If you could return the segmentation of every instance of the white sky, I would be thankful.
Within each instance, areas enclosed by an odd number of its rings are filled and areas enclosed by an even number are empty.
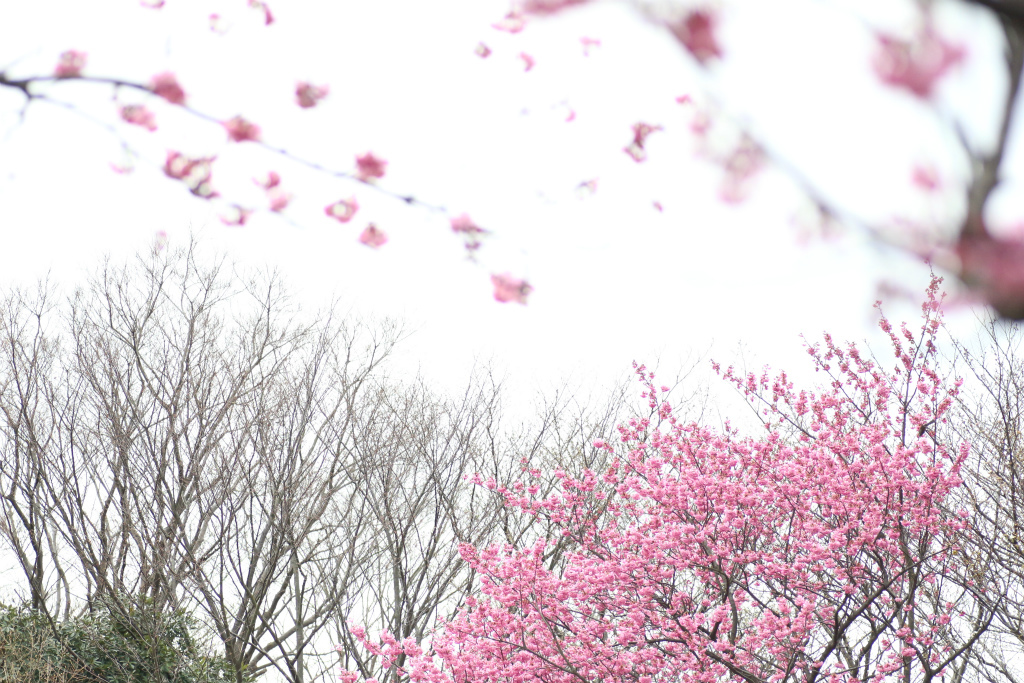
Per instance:
[[[0,27],[0,66],[13,76],[49,73],[65,48],[88,52],[87,74],[146,81],[158,71],[175,71],[195,108],[223,120],[240,113],[261,126],[265,141],[339,170],[350,170],[355,155],[370,150],[390,162],[381,185],[470,216],[496,234],[482,248],[479,266],[468,263],[444,216],[409,208],[357,184],[307,171],[251,145],[228,144],[219,126],[194,120],[172,106],[128,92],[123,101],[149,104],[159,119],[156,134],[118,123],[109,87],[60,82],[49,93],[112,125],[141,154],[134,174],[120,177],[108,168],[122,160],[117,137],[93,122],[45,103],[33,103],[19,122],[20,95],[0,89],[0,277],[3,283],[31,281],[48,273],[72,284],[106,252],[120,258],[150,244],[161,229],[177,244],[198,233],[209,251],[222,251],[242,265],[278,267],[311,308],[337,295],[355,313],[404,317],[413,331],[400,362],[451,388],[461,385],[472,363],[492,358],[521,389],[617,379],[637,360],[672,366],[703,350],[728,363],[742,341],[747,357],[797,374],[808,366],[798,335],[872,336],[877,285],[882,277],[921,293],[928,270],[911,259],[880,249],[857,233],[803,245],[793,219],[803,207],[799,193],[778,172],[761,173],[746,204],[727,208],[716,199],[720,171],[694,156],[688,109],[674,102],[684,92],[705,101],[709,92],[816,182],[836,202],[876,221],[898,216],[948,222],[956,213],[967,164],[953,143],[948,120],[955,117],[979,144],[991,143],[1005,82],[997,24],[983,13],[937,2],[940,31],[968,47],[968,59],[940,85],[937,113],[907,95],[881,87],[870,70],[873,28],[909,32],[910,3],[897,0],[739,0],[719,3],[725,60],[706,77],[670,36],[622,3],[603,2],[531,24],[514,37],[489,27],[509,9],[504,0],[424,0],[270,1],[277,22],[266,28],[244,1],[169,0],[161,12],[142,8],[135,0],[6,2]],[[251,180],[275,169],[296,198],[283,219],[262,211],[242,228],[221,225],[224,206],[195,199],[160,171],[167,148],[195,156],[217,154],[213,183],[222,194],[258,206],[263,198]],[[1024,152],[1014,143],[1009,182],[991,211],[996,226],[1024,219],[1019,178]],[[504,270],[526,277],[536,288],[527,307],[494,302],[488,274]],[[622,152],[638,120],[666,128],[649,139],[649,161],[637,165]],[[910,178],[915,163],[933,163],[950,192],[930,197],[913,188]],[[296,80],[330,84],[332,95],[314,110],[301,110],[292,102]],[[323,206],[354,194],[362,207],[353,224],[341,225],[323,216]],[[368,220],[387,232],[391,241],[376,253],[355,241]],[[220,12],[231,29],[223,36],[208,30],[210,12]],[[575,186],[598,177],[597,193],[581,199]],[[579,39],[584,35],[602,40],[585,58]],[[472,53],[480,40],[494,51],[485,61]],[[521,50],[537,59],[533,71],[523,72]],[[893,304],[889,311],[913,317],[913,308]]]

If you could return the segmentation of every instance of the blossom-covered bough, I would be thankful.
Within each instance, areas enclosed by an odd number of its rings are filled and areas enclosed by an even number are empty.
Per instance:
[[[524,546],[462,547],[462,554],[480,578],[480,589],[451,620],[441,623],[426,644],[356,631],[389,672],[390,680],[441,683],[721,682],[754,683],[959,680],[966,658],[993,614],[985,583],[964,572],[959,539],[967,527],[966,513],[949,509],[950,494],[957,488],[968,445],[944,442],[945,421],[960,384],[939,372],[935,341],[942,322],[937,278],[923,307],[921,326],[894,328],[883,315],[880,324],[891,340],[895,366],[884,366],[853,345],[842,346],[826,336],[824,345],[807,347],[814,364],[830,381],[821,391],[797,390],[784,374],[747,375],[721,370],[759,412],[764,433],[743,437],[737,428],[713,429],[677,420],[647,369],[636,368],[651,414],[620,427],[620,443],[595,443],[609,453],[610,467],[573,478],[556,471],[562,488],[548,497],[538,496],[539,471],[529,469],[511,489],[480,479],[522,514],[553,525],[555,534]],[[572,549],[552,566],[546,550],[568,538]],[[341,681],[356,683],[358,675],[343,671]]]
[[[923,167],[907,171],[917,189],[933,193],[962,193],[964,209],[954,225],[911,225],[900,219],[879,222],[833,200],[813,177],[745,126],[737,125],[707,98],[685,95],[677,100],[692,111],[691,131],[698,138],[702,155],[722,169],[719,198],[726,203],[743,202],[757,173],[768,165],[785,172],[803,192],[824,224],[835,223],[861,230],[878,243],[910,253],[954,273],[980,299],[1007,318],[1024,319],[1024,238],[986,224],[986,209],[1001,180],[1024,62],[1024,0],[957,0],[993,12],[1003,28],[1007,85],[994,144],[988,147],[970,140],[957,121],[946,121],[970,164],[970,176],[961,187],[937,177],[933,169]],[[291,154],[287,149],[265,142],[258,124],[241,115],[222,121],[189,106],[186,91],[171,71],[154,75],[148,83],[90,74],[85,53],[69,49],[59,56],[50,74],[16,75],[0,70],[0,86],[22,92],[26,107],[37,100],[75,110],[74,104],[54,98],[52,83],[69,80],[114,88],[120,120],[159,135],[160,117],[143,102],[119,102],[119,93],[131,92],[161,98],[212,124],[223,126],[230,141],[261,146],[269,153],[345,181],[355,182],[400,202],[447,216],[471,260],[480,252],[481,237],[490,234],[463,215],[410,194],[394,192],[381,182],[387,162],[369,152],[356,158],[353,168],[331,167]],[[896,89],[936,110],[934,95],[940,81],[970,57],[963,46],[946,38],[936,27],[931,0],[915,0],[919,11],[916,34],[897,36],[875,29],[876,50],[868,64],[882,86]],[[720,62],[731,58],[719,35],[728,17],[722,4],[703,0],[656,3],[633,1],[636,10],[669,33],[712,79]],[[223,221],[231,225],[244,225],[255,210],[284,214],[293,196],[280,186],[268,187],[266,206],[248,206],[220,194],[212,183],[215,156],[209,153],[189,157],[179,150],[168,150],[167,177],[182,182],[191,193],[202,200],[224,203]],[[507,15],[491,24],[492,29],[511,34],[521,34],[534,19],[576,11],[594,0],[516,0]],[[656,123],[637,122],[631,140],[622,149],[639,164],[647,159],[647,137],[664,129]],[[297,80],[293,100],[302,109],[314,108],[331,93],[328,85]],[[509,294],[508,275],[491,274],[496,300],[524,302],[532,286],[516,277],[518,294]],[[359,205],[354,197],[328,204],[324,214],[341,222],[350,222]],[[739,129],[735,144],[724,149],[709,143],[714,128]],[[386,243],[385,231],[367,224],[358,241],[375,248]],[[271,9],[261,0],[246,0],[268,26],[276,21]],[[466,57],[488,59],[494,51],[482,41]],[[526,52],[517,53],[526,72],[533,71],[538,61]],[[223,33],[223,19],[215,13],[208,18],[213,32]],[[601,44],[599,40],[583,37],[584,53]],[[145,0],[143,6],[159,11],[164,0]],[[569,108],[566,124],[576,119],[576,110]],[[579,185],[594,190],[594,180]],[[115,170],[128,173],[130,166],[118,166]],[[106,127],[120,137],[115,126]],[[662,212],[661,202],[652,203]]]

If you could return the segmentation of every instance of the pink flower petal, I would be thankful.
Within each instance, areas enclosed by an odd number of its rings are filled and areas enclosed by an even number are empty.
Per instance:
[[[384,176],[385,172],[385,168],[388,162],[378,158],[369,152],[356,158],[357,170],[357,175],[360,181],[367,182],[374,178],[380,178]]]
[[[125,105],[120,108],[121,118],[126,122],[144,127],[151,132],[157,130],[157,126],[154,113],[141,105]]]
[[[87,56],[85,52],[73,50],[68,50],[61,53],[58,63],[54,70],[54,75],[58,78],[76,78],[81,76],[81,72],[85,65]]]
[[[679,22],[669,25],[669,29],[677,39],[701,64],[705,64],[713,58],[719,58],[723,55],[721,49],[717,42],[714,31],[716,18],[711,12],[704,10],[696,10],[691,12]]]
[[[525,305],[529,294],[533,291],[533,287],[524,280],[514,277],[508,273],[502,274],[495,274],[491,276],[491,280],[494,287],[494,299],[502,303],[511,302],[515,302]]]
[[[222,123],[228,134],[230,140],[237,142],[250,141],[260,141],[260,127],[246,120],[240,116],[236,116],[231,119]]]
[[[371,223],[364,230],[359,237],[359,241],[363,244],[372,248],[378,248],[387,242],[388,238],[386,234]]]
[[[149,87],[152,92],[173,104],[181,105],[185,104],[186,97],[185,93],[179,84],[174,74],[170,72],[166,72],[155,75],[152,79]]]
[[[314,107],[317,103],[328,95],[329,91],[329,86],[315,86],[307,82],[298,82],[296,89],[296,100],[298,105],[303,108],[309,108]]]
[[[359,207],[359,206],[354,196],[346,200],[340,200],[332,204],[325,207],[325,214],[343,223],[347,223],[353,218]]]

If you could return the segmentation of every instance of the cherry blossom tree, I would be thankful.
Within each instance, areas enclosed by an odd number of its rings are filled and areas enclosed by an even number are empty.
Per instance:
[[[610,458],[608,468],[572,476],[560,471],[561,490],[539,495],[537,469],[511,487],[478,478],[524,516],[552,526],[554,534],[523,546],[462,547],[462,554],[479,575],[480,590],[425,643],[384,634],[363,644],[389,668],[390,680],[441,683],[471,681],[663,681],[810,682],[959,680],[967,657],[993,618],[984,576],[962,574],[957,565],[967,512],[949,512],[944,504],[961,484],[959,472],[968,448],[936,438],[936,427],[944,424],[961,385],[939,371],[935,339],[942,323],[937,279],[924,305],[920,328],[895,327],[882,315],[881,326],[891,341],[895,364],[886,366],[866,352],[826,336],[822,345],[807,346],[812,361],[829,381],[818,391],[796,389],[784,373],[755,375],[721,370],[757,411],[765,430],[749,437],[727,424],[718,431],[677,419],[648,370],[636,368],[652,412],[650,419],[635,418],[620,427],[620,443],[597,442]],[[568,538],[573,546],[554,567],[544,560],[547,548]],[[358,676],[343,672],[341,680],[354,683]]]
[[[935,95],[943,80],[972,57],[964,45],[944,35],[933,19],[936,1],[918,0],[917,31],[901,36],[874,28],[875,53],[863,66],[873,72],[880,87],[902,92],[941,117],[958,140],[972,170],[964,184],[941,178],[926,166],[907,170],[918,190],[952,196],[964,205],[952,224],[918,225],[895,219],[883,223],[867,218],[859,208],[842,205],[806,170],[711,100],[687,93],[678,100],[692,112],[691,129],[705,158],[721,169],[720,199],[727,203],[744,202],[757,175],[766,168],[781,170],[801,188],[823,223],[838,223],[864,232],[877,242],[912,254],[956,274],[971,291],[1005,317],[1024,319],[1024,241],[1010,229],[991,225],[985,212],[1003,176],[1024,59],[1024,4],[1019,0],[949,0],[991,14],[999,20],[1005,44],[1006,88],[994,146],[978,143],[965,134],[959,121],[940,110]],[[156,73],[144,81],[92,72],[88,54],[71,48],[55,56],[51,73],[19,73],[16,64],[0,70],[0,88],[21,93],[23,100],[22,117],[38,102],[75,109],[74,102],[61,98],[62,87],[71,82],[113,90],[118,123],[106,126],[117,135],[117,126],[137,126],[158,137],[164,130],[167,107],[176,107],[211,125],[222,127],[228,142],[260,147],[270,159],[284,159],[351,183],[356,189],[325,204],[322,220],[333,219],[343,223],[360,220],[358,195],[369,192],[382,194],[395,201],[445,215],[470,259],[475,258],[489,232],[457,207],[445,207],[421,197],[389,188],[388,161],[370,150],[330,166],[299,156],[264,136],[258,111],[219,119],[193,105],[189,83],[180,81],[173,69]],[[673,37],[684,51],[713,81],[719,65],[732,57],[720,34],[729,21],[728,3],[694,2],[651,3],[632,0],[636,11]],[[219,203],[223,222],[243,227],[256,210],[284,215],[295,196],[277,172],[256,181],[266,192],[266,205],[257,206],[236,197],[222,195],[215,181],[216,153],[187,154],[179,149],[168,149],[162,171],[171,182],[180,183],[199,200]],[[508,13],[480,30],[518,34],[551,15],[572,13],[595,0],[514,0]],[[295,78],[293,106],[306,111],[339,94],[338,85]],[[638,121],[620,148],[639,164],[648,158],[649,137],[668,133],[659,123]],[[533,287],[518,274],[490,273],[496,301],[525,303]],[[368,221],[354,239],[372,249],[384,248],[389,239],[387,227]],[[278,22],[270,7],[260,0],[248,0],[248,5],[267,28]],[[488,59],[494,51],[482,40],[465,59]],[[705,144],[722,128],[732,130],[733,144]],[[225,18],[216,13],[207,17],[212,32],[225,33]],[[522,50],[518,55],[525,73],[534,70],[538,59]],[[145,0],[142,5],[155,13],[165,6],[163,0]],[[585,52],[598,47],[601,41],[586,36],[582,42]],[[594,191],[597,181],[584,179],[579,188]],[[577,112],[570,110],[565,121],[574,121]],[[113,169],[129,173],[130,163]]]

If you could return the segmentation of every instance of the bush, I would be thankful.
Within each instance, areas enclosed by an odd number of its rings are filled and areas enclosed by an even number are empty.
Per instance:
[[[209,683],[234,679],[232,670],[223,657],[203,653],[195,635],[195,620],[182,611],[160,613],[149,606],[126,608],[116,602],[107,602],[91,613],[52,623],[42,613],[23,607],[0,606],[0,683]]]

